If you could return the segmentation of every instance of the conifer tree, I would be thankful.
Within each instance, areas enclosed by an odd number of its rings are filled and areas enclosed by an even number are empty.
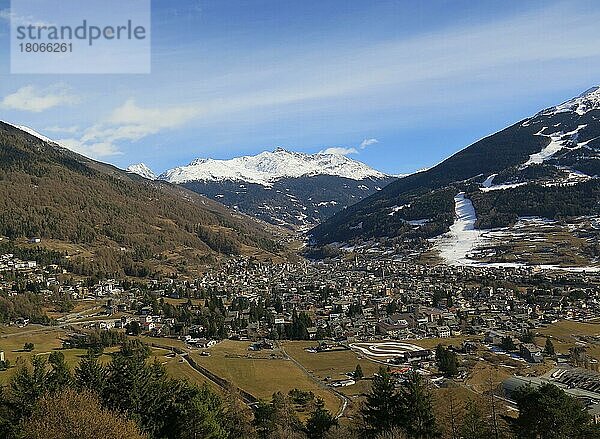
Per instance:
[[[400,425],[405,431],[409,437],[419,439],[427,439],[440,437],[440,433],[438,429],[433,409],[433,397],[431,391],[419,373],[413,370],[408,373],[404,385],[400,388],[399,397],[399,411],[402,415]]]
[[[544,353],[548,356],[553,357],[555,354],[555,349],[553,344],[550,338],[546,338]]]
[[[363,425],[363,435],[366,437],[374,437],[379,433],[389,431],[394,427],[398,425],[399,402],[397,392],[396,394],[394,380],[386,369],[380,368],[378,374],[374,377],[371,390],[367,395],[361,413]]]
[[[62,389],[72,383],[72,375],[70,370],[65,361],[64,354],[59,351],[55,351],[50,354],[48,361],[48,363],[52,366],[47,378],[50,391],[56,391]]]
[[[319,397],[315,403],[316,407],[307,421],[306,432],[309,439],[324,439],[329,431],[334,427],[338,425],[338,422],[332,414],[326,409],[325,410],[324,401]]]
[[[75,384],[78,388],[82,389],[86,388],[102,395],[106,382],[106,370],[100,362],[92,350],[88,350],[86,357],[82,359],[77,367],[76,367],[74,375]]]
[[[360,365],[361,364],[357,364],[353,375],[356,380],[360,380],[365,377],[364,376],[362,369]]]

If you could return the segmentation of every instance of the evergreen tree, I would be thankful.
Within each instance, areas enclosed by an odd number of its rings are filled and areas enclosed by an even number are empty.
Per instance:
[[[546,338],[546,339],[544,351],[545,355],[552,357],[555,355],[555,349],[553,344],[550,338]]]
[[[254,415],[254,419],[253,424],[256,429],[259,438],[263,439],[267,439],[270,435],[275,429],[275,411],[274,407],[270,404],[264,401],[259,401],[256,407]]]
[[[357,380],[360,380],[365,377],[364,376],[362,369],[360,365],[361,364],[357,364],[353,375],[356,381]]]
[[[600,438],[600,429],[593,421],[583,405],[575,399],[569,396],[561,389],[551,384],[544,384],[537,388],[524,386],[517,390],[513,396],[519,410],[519,415],[516,419],[512,418],[506,418],[518,439],[556,438],[585,439]]]
[[[433,398],[429,388],[419,373],[413,370],[408,373],[406,377],[406,381],[400,389],[399,396],[399,405],[401,416],[401,426],[406,432],[409,437],[419,439],[427,439],[441,437],[439,432],[433,410]]]
[[[70,370],[65,361],[64,354],[59,351],[55,351],[50,354],[48,361],[51,367],[51,371],[48,374],[48,383],[50,391],[56,391],[62,389],[71,384],[72,380],[72,375]]]
[[[338,425],[338,421],[329,411],[325,409],[323,399],[318,398],[316,402],[316,407],[307,421],[306,428],[306,432],[309,439],[324,439],[329,431],[334,427]]]
[[[367,395],[364,405],[361,411],[363,433],[365,437],[374,437],[379,433],[387,431],[398,425],[399,403],[398,396],[395,390],[395,384],[393,379],[386,369],[380,368],[378,373],[373,379],[371,390]]]
[[[100,394],[103,393],[106,382],[107,375],[106,370],[102,364],[99,361],[92,350],[88,350],[86,357],[82,359],[76,368],[74,376],[76,386],[81,389],[87,388]]]
[[[530,330],[526,330],[521,334],[520,341],[524,343],[534,343],[534,335]]]
[[[458,375],[458,359],[456,353],[451,351],[440,344],[436,349],[436,361],[439,369],[446,377],[450,377]]]
[[[30,415],[33,408],[38,399],[48,391],[48,379],[46,371],[47,362],[40,356],[35,356],[31,358],[31,370],[27,365],[22,365],[17,371],[10,384],[10,399],[14,409],[14,414],[17,419],[21,419]]]
[[[516,347],[512,339],[512,337],[508,336],[502,338],[500,347],[504,350],[508,352],[509,351],[513,351],[517,348]]]

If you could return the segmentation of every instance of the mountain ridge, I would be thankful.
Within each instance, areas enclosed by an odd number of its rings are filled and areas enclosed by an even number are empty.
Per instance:
[[[362,180],[368,178],[385,178],[389,176],[373,169],[363,163],[340,154],[317,153],[311,154],[291,151],[278,147],[271,152],[267,151],[251,156],[243,156],[225,160],[206,158],[195,159],[187,165],[173,168],[162,173],[159,178],[163,180],[178,184],[187,183],[193,181],[239,181],[267,186],[280,179],[319,175],[326,175],[337,176],[354,180]]]
[[[196,159],[186,166],[174,168],[163,173],[157,178],[179,185],[222,203],[232,208],[275,225],[295,230],[305,230],[323,221],[337,212],[378,191],[395,179],[368,166],[363,163],[340,154],[319,153],[313,154],[290,151],[279,147],[270,152],[265,151],[253,156],[244,156],[226,160],[219,160],[203,158]]]
[[[410,236],[423,239],[436,236],[447,231],[454,215],[452,198],[460,191],[482,193],[481,198],[492,198],[493,191],[502,190],[513,191],[523,198],[529,189],[541,197],[554,191],[552,187],[571,186],[573,192],[583,189],[580,183],[592,180],[591,188],[595,187],[600,170],[600,89],[595,87],[556,106],[547,108],[530,117],[517,122],[466,147],[429,169],[395,181],[381,191],[338,213],[309,232],[316,245],[359,239]],[[517,214],[499,206],[491,207],[485,211],[490,216],[500,211],[505,212],[503,217],[485,218],[481,222],[494,227],[516,221]],[[418,218],[429,218],[428,224],[416,229],[408,227],[406,222]],[[411,208],[389,216],[395,207],[410,204]],[[594,212],[600,208],[588,205],[584,212]],[[568,212],[554,209],[556,215],[568,214]],[[532,207],[529,212],[543,211]]]

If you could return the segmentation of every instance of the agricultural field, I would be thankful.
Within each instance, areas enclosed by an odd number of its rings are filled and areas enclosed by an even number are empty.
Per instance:
[[[42,355],[47,356],[54,351],[59,350],[64,354],[66,362],[72,367],[76,366],[81,358],[86,355],[86,349],[70,349],[62,350],[62,341],[66,335],[66,331],[60,328],[55,328],[41,327],[33,325],[24,328],[8,327],[2,327],[0,334],[0,350],[4,351],[5,357],[10,363],[12,367],[5,371],[0,371],[0,384],[6,384],[16,371],[19,365],[28,363],[33,356]],[[115,350],[107,349],[100,359],[104,362],[110,361],[110,352]],[[34,343],[34,349],[29,352],[23,349],[25,343]]]
[[[563,320],[538,331],[539,337],[536,337],[536,343],[540,346],[544,346],[546,336],[551,339],[557,353],[568,353],[569,349],[577,345],[587,347],[587,354],[600,361],[600,323],[587,323],[568,320]]]
[[[191,367],[188,363],[184,361],[182,357],[164,349],[156,348],[152,348],[152,351],[150,361],[157,361],[165,367],[167,374],[173,378],[184,379],[196,385],[201,386],[207,384],[213,391],[221,392],[222,390],[219,386],[207,379]]]
[[[333,392],[310,377],[290,359],[286,359],[282,351],[278,349],[255,352],[247,350],[251,343],[226,340],[207,350],[212,354],[208,357],[201,356],[197,350],[191,353],[192,358],[200,365],[217,375],[258,398],[269,400],[274,392],[280,391],[286,393],[295,388],[304,391],[311,391],[317,396],[324,400],[327,408],[334,413],[338,413],[341,403],[340,399]]]

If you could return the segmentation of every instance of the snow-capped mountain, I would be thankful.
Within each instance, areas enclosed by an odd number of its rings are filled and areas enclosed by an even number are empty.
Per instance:
[[[202,159],[196,159],[188,165],[171,169],[160,175],[160,179],[179,184],[195,181],[236,181],[271,186],[275,181],[285,178],[296,178],[306,176],[326,175],[341,177],[353,180],[363,180],[368,178],[379,179],[388,177],[382,173],[375,170],[362,163],[338,154],[310,154],[288,151],[282,148],[278,148],[271,152],[266,151],[254,156],[239,157],[228,160]]]
[[[522,231],[532,222],[528,218],[540,218],[536,224],[544,224],[548,221],[560,222],[553,236],[554,241],[547,243],[539,259],[546,260],[553,254],[568,248],[581,247],[579,253],[564,257],[573,263],[590,256],[600,261],[600,235],[595,228],[586,226],[581,229],[578,224],[596,224],[600,214],[600,87],[593,87],[580,95],[561,104],[545,109],[530,117],[476,142],[431,168],[399,179],[377,193],[342,211],[318,226],[311,232],[314,243],[318,245],[376,238],[387,238],[405,243],[411,241],[422,243],[424,238],[431,238],[444,234],[475,237],[478,231],[489,237],[488,229],[520,227],[521,241],[529,236]],[[464,204],[472,202],[476,215],[469,233],[454,233],[458,227],[451,228],[460,216],[456,208],[459,193]],[[564,243],[556,247],[559,236],[566,237]],[[531,241],[541,242],[538,236]]]
[[[539,113],[535,116],[543,116],[552,115],[563,112],[573,112],[581,116],[591,110],[600,109],[600,86],[596,86],[589,89],[578,96],[567,101],[559,105],[548,108]]]
[[[156,174],[144,163],[137,163],[139,164],[130,165],[126,170],[127,172],[135,174],[150,180],[156,180],[157,178]]]
[[[188,165],[169,170],[160,175],[159,179],[182,185],[196,192],[219,201],[228,206],[271,223],[292,228],[307,228],[315,225],[339,211],[378,191],[394,179],[359,162],[339,154],[305,154],[278,148],[271,152],[263,152],[255,156],[236,157],[230,160],[196,159]]]

